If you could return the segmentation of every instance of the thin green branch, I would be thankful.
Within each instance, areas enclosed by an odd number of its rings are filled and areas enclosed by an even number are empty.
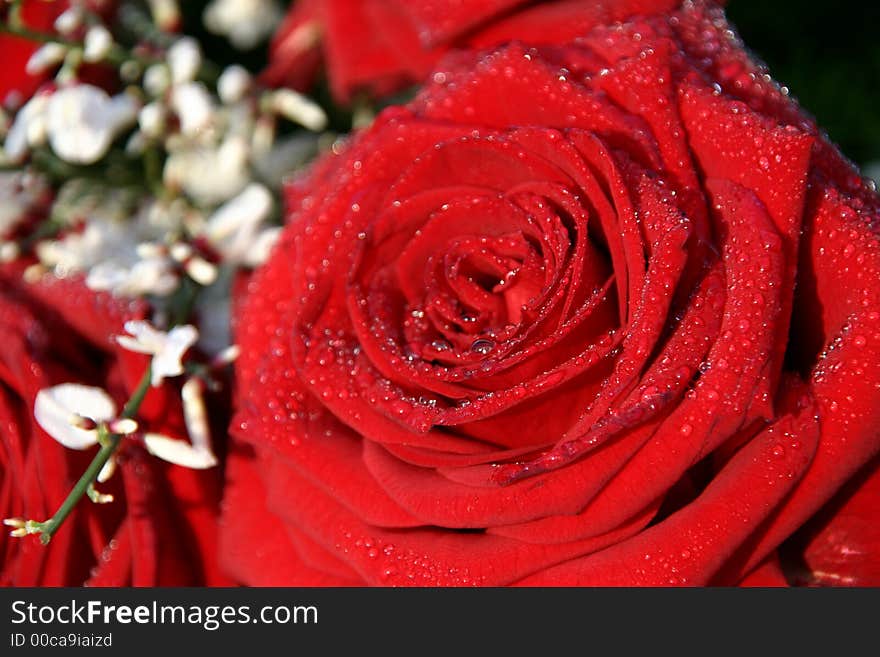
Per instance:
[[[111,433],[106,424],[102,423],[98,428],[98,440],[100,447],[99,451],[62,504],[50,519],[37,525],[40,531],[40,540],[44,545],[49,543],[51,539],[84,496],[89,495],[95,481],[103,468],[118,448],[124,436]],[[121,417],[126,418],[134,418],[150,386],[152,368],[148,366],[137,387],[128,402],[124,406]]]

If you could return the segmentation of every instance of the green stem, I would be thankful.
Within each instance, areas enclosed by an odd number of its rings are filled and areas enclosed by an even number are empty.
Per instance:
[[[79,502],[117,448],[123,436],[111,434],[103,424],[98,428],[99,436],[100,450],[62,504],[53,516],[41,525],[41,531],[40,540],[44,545],[49,543],[51,539]]]
[[[148,365],[144,374],[128,402],[124,405],[121,418],[134,418],[149,389],[151,382],[152,370],[152,366]]]
[[[22,0],[14,0],[10,3],[10,7],[8,13],[8,19],[11,25],[16,26],[22,26],[21,11]]]
[[[143,153],[144,175],[147,184],[154,195],[158,198],[162,198],[166,193],[162,179],[162,168],[161,153],[155,144],[150,144]]]
[[[89,488],[97,478],[102,469],[113,455],[121,443],[123,436],[110,433],[106,424],[101,423],[97,430],[100,449],[90,464],[54,515],[48,520],[40,524],[40,540],[44,545],[48,543],[83,497],[87,494]],[[149,365],[137,387],[128,402],[124,406],[121,417],[126,418],[133,418],[137,412],[150,386],[152,369]]]
[[[42,43],[46,43],[53,42],[72,47],[81,47],[82,44],[62,37],[58,35],[36,31],[29,28],[21,24],[17,24],[11,20],[6,23],[0,23],[0,33],[4,33],[19,37],[31,41]]]

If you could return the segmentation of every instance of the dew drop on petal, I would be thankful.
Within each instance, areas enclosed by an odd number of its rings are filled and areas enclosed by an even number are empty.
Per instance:
[[[495,343],[487,339],[481,338],[474,341],[471,346],[471,350],[476,353],[480,354],[485,355],[491,352],[495,347]]]

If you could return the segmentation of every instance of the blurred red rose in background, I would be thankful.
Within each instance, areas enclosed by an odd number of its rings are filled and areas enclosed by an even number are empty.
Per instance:
[[[424,80],[442,55],[452,47],[493,47],[517,38],[534,45],[565,43],[599,25],[613,23],[637,14],[670,10],[678,5],[678,0],[602,0],[591,2],[564,0],[536,3],[525,0],[297,0],[273,39],[269,64],[263,79],[270,84],[304,88],[310,84],[323,57],[333,94],[340,101],[347,102],[360,90],[379,97]]]

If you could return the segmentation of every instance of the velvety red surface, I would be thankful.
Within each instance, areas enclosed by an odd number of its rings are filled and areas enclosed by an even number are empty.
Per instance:
[[[514,13],[473,40],[515,24],[578,38],[565,45],[516,41],[489,52],[460,51],[444,60],[413,103],[390,110],[288,189],[288,225],[268,264],[252,279],[238,318],[237,407],[221,537],[222,563],[241,583],[315,585],[628,585],[779,584],[787,581],[776,549],[877,453],[880,389],[878,198],[797,106],[750,60],[715,4],[694,1],[671,13],[665,3],[541,3],[528,20]],[[837,580],[876,584],[876,566],[848,559],[828,559],[820,536],[806,555],[807,562],[838,570]],[[452,24],[432,3],[408,3],[430,28],[420,38],[448,44]],[[859,541],[876,521],[877,506],[854,501],[860,522],[846,522],[846,541]],[[339,92],[353,78],[336,73]]]

